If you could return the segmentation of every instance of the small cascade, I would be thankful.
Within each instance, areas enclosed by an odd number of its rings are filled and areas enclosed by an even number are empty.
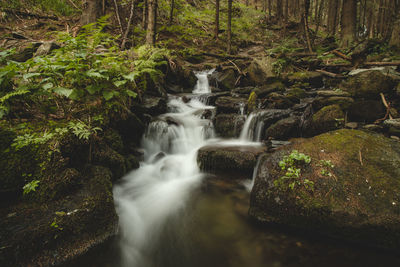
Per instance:
[[[262,135],[262,131],[264,127],[264,123],[262,119],[264,112],[262,111],[257,111],[251,113],[246,120],[240,135],[239,139],[242,141],[247,141],[260,142],[261,140]]]
[[[249,193],[252,189],[254,185],[256,176],[257,176],[259,167],[261,161],[262,155],[260,155],[257,160],[257,162],[252,175],[252,179],[250,180],[244,181],[243,184]]]
[[[212,74],[215,70],[216,69],[211,69],[211,70],[196,72],[195,71],[195,75],[198,79],[197,83],[193,91],[194,94],[204,94],[211,93],[210,87],[209,86],[208,75]]]
[[[144,160],[138,169],[125,176],[120,184],[116,185],[113,190],[116,209],[119,216],[121,241],[122,265],[131,267],[152,266],[155,260],[153,256],[158,246],[160,237],[166,222],[173,220],[183,208],[192,190],[199,186],[203,176],[197,165],[197,150],[204,145],[209,138],[214,138],[214,129],[211,120],[206,118],[205,113],[213,113],[215,108],[204,104],[201,99],[194,98],[188,101],[182,97],[170,97],[168,104],[168,113],[160,116],[154,121],[150,123],[143,137],[142,146],[145,152]],[[196,93],[209,92],[207,76],[211,71],[198,73],[199,81],[196,87]]]

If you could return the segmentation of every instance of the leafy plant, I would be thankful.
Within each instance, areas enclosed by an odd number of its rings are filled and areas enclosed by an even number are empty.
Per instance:
[[[33,191],[33,192],[37,190],[36,189],[39,185],[40,181],[38,180],[34,180],[28,183],[23,186],[23,194],[26,195]]]
[[[321,170],[321,175],[326,176],[332,177],[333,175],[329,169],[333,169],[335,167],[334,164],[332,164],[331,160],[320,160],[319,164],[317,165],[323,167]]]
[[[80,139],[89,140],[89,139],[92,134],[96,134],[98,131],[102,131],[103,130],[99,127],[92,127],[88,125],[81,121],[77,121],[79,122],[70,122],[68,125],[68,127],[71,131],[72,129],[73,134],[79,138]]]
[[[297,186],[303,185],[307,189],[313,190],[314,184],[311,180],[301,177],[301,168],[302,166],[310,164],[311,158],[303,153],[299,153],[297,150],[293,150],[288,156],[284,156],[282,160],[279,162],[279,166],[283,172],[285,170],[285,174],[278,179],[274,181],[274,185],[283,189],[288,188],[293,189]]]

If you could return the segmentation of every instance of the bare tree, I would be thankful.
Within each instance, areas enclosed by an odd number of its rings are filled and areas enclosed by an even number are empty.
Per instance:
[[[156,31],[157,15],[157,11],[158,1],[156,0],[148,0],[148,22],[146,36],[146,43],[149,45],[155,45],[156,41]]]
[[[229,55],[231,52],[231,41],[232,43],[231,29],[232,11],[232,0],[228,0],[228,13],[227,30],[227,37],[228,41],[227,52]]]

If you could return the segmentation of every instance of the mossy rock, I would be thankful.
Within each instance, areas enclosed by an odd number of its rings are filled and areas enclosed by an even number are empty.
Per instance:
[[[275,79],[276,75],[273,70],[273,63],[277,60],[270,57],[264,57],[260,59],[254,59],[246,70],[248,79],[252,86],[253,85],[264,85],[268,80]]]
[[[365,71],[353,76],[349,78],[345,81],[340,84],[340,89],[349,93],[354,97],[360,98],[373,99],[379,99],[379,93],[388,93],[392,92],[395,86],[395,82],[392,77],[388,75],[384,75],[381,71],[375,70],[371,71]]]
[[[271,93],[276,92],[283,92],[285,87],[283,83],[279,81],[274,81],[276,82],[267,82],[266,84],[262,85],[261,85],[253,90],[259,97],[259,98],[263,98],[267,96]]]
[[[272,125],[266,130],[265,135],[267,138],[270,137],[277,140],[287,140],[294,137],[300,137],[301,133],[300,128],[300,122],[301,118],[296,116],[292,116],[294,117],[291,117],[280,120]]]
[[[236,74],[234,69],[230,68],[226,68],[219,71],[215,71],[210,75],[209,76],[210,85],[225,91],[229,91],[235,88],[236,81],[237,79]]]
[[[309,71],[305,71],[307,72],[297,72],[289,74],[286,79],[286,83],[289,85],[300,84],[307,84],[312,88],[318,88],[323,87],[324,83],[323,82],[323,76],[321,73],[317,72]]]
[[[380,100],[357,100],[349,107],[348,114],[349,119],[353,121],[357,121],[371,123],[375,121],[384,117],[386,113],[386,109],[383,104]]]
[[[110,169],[113,175],[112,176],[112,180],[114,181],[122,177],[126,172],[127,171],[125,163],[125,158],[120,154],[107,145],[100,145],[94,149],[92,158],[92,162],[95,164],[106,167]]]
[[[349,109],[354,103],[355,102],[353,98],[349,97],[335,96],[331,96],[333,97],[317,97],[313,102],[313,106],[315,110],[319,110],[325,106],[333,105],[337,105],[343,110],[349,110]]]
[[[400,250],[400,168],[400,143],[381,135],[355,130],[342,129],[307,139],[299,139],[291,145],[269,155],[265,155],[261,161],[252,192],[249,215],[263,223],[278,223],[302,229],[342,238],[366,244]],[[285,174],[278,163],[285,155],[289,155],[293,148],[311,157],[311,164],[301,167],[300,181],[306,178],[314,182],[313,190],[307,189],[302,185],[296,186],[293,190],[288,187],[279,187],[273,182]],[[333,166],[325,167],[321,164],[321,160],[330,161]]]
[[[29,43],[18,48],[19,52],[13,55],[12,55],[10,59],[19,62],[24,62],[32,58],[33,57],[35,53],[42,44],[43,43],[37,42],[33,42],[35,43]]]
[[[270,94],[269,94],[266,100],[262,103],[262,107],[264,108],[271,109],[287,109],[292,107],[295,103],[299,103],[301,101],[298,99],[292,99],[289,97],[275,92]]]
[[[237,114],[240,113],[240,109],[242,106],[243,110],[246,107],[247,103],[247,99],[227,96],[223,96],[218,98],[215,102],[215,105],[217,109],[217,113],[233,113]]]
[[[12,131],[0,127],[0,199],[5,200],[14,199],[21,196],[22,188],[26,182],[26,180],[31,180],[39,169],[39,164],[41,160],[38,154],[38,149],[32,146],[27,146],[17,151],[10,146],[17,135]]]
[[[311,124],[309,129],[306,129],[306,134],[311,136],[337,129],[343,124],[345,116],[339,105],[331,105],[323,108],[316,113],[312,117]]]
[[[258,146],[260,147],[251,146],[245,147],[247,146],[211,146],[211,145],[202,148],[199,150],[197,160],[199,166],[201,170],[213,173],[236,174],[240,174],[247,175],[250,179],[256,164],[259,155],[265,152],[266,147]]]
[[[219,114],[215,117],[214,124],[215,130],[217,134],[221,137],[230,138],[238,137],[243,127],[245,120],[244,116],[242,116],[238,114]]]
[[[307,97],[307,95],[304,89],[298,88],[299,87],[295,87],[290,89],[289,89],[286,94],[289,99],[293,99],[294,103],[295,102],[306,97]]]

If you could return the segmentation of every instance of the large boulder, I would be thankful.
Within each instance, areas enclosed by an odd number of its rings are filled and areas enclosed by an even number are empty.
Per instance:
[[[211,145],[202,148],[199,150],[197,160],[201,170],[213,173],[236,174],[241,174],[246,175],[251,177],[254,169],[257,162],[258,156],[265,152],[266,148],[262,146],[233,146],[215,145]]]
[[[297,116],[293,116],[280,120],[272,125],[266,130],[265,134],[266,138],[270,137],[277,140],[287,140],[294,137],[299,137],[301,136],[300,125],[300,120],[301,118]]]
[[[218,114],[215,118],[214,124],[215,130],[218,135],[218,136],[226,138],[235,138],[239,136],[242,129],[245,121],[245,117],[239,114]]]
[[[263,85],[269,80],[276,78],[276,76],[273,70],[273,65],[276,60],[270,57],[264,57],[260,59],[254,59],[246,70],[247,72],[247,76],[249,80],[252,85]]]
[[[277,223],[342,238],[366,244],[395,249],[400,249],[400,168],[400,143],[380,135],[356,130],[348,130],[344,129],[324,134],[310,139],[301,139],[289,146],[263,157],[259,166],[251,196],[249,215],[253,218],[264,223]],[[310,157],[310,164],[298,162],[295,166],[300,170],[299,178],[292,177],[287,179],[282,178],[288,170],[282,170],[283,164],[278,163],[283,160],[284,156],[288,156],[294,149]],[[292,190],[288,185],[295,183]]]
[[[355,75],[349,78],[345,81],[340,84],[340,89],[349,93],[354,97],[370,99],[379,99],[379,93],[388,93],[392,92],[395,86],[395,82],[391,76],[383,74],[381,71],[375,70],[371,71],[365,71]]]
[[[323,108],[313,115],[310,123],[309,128],[305,129],[306,135],[311,136],[326,132],[337,129],[343,124],[345,115],[341,109],[339,105],[331,105]]]
[[[343,110],[348,110],[354,103],[354,99],[350,97],[336,96],[333,96],[329,97],[317,97],[313,102],[313,106],[317,111],[325,106],[334,105],[338,105]]]
[[[349,107],[348,114],[349,119],[353,121],[357,121],[370,123],[375,121],[384,117],[386,113],[386,109],[382,102],[378,100],[359,100],[355,102]]]
[[[276,81],[272,82],[268,82],[262,85],[261,85],[253,90],[257,95],[259,98],[263,98],[267,96],[271,93],[276,92],[280,92],[284,91],[285,87],[283,83],[279,81]]]
[[[236,74],[234,69],[230,68],[226,68],[218,71],[214,71],[213,73],[209,75],[209,81],[210,85],[220,89],[223,90],[227,91],[231,90],[235,88],[236,81],[237,79]]]
[[[218,98],[215,103],[217,109],[217,113],[233,113],[240,114],[242,109],[244,113],[247,103],[247,99],[245,98],[239,98],[227,96],[223,96]]]
[[[324,83],[323,82],[323,76],[322,74],[318,72],[307,71],[305,72],[298,72],[292,73],[287,76],[286,82],[290,85],[299,84],[297,85],[314,88],[318,88],[323,87]]]

